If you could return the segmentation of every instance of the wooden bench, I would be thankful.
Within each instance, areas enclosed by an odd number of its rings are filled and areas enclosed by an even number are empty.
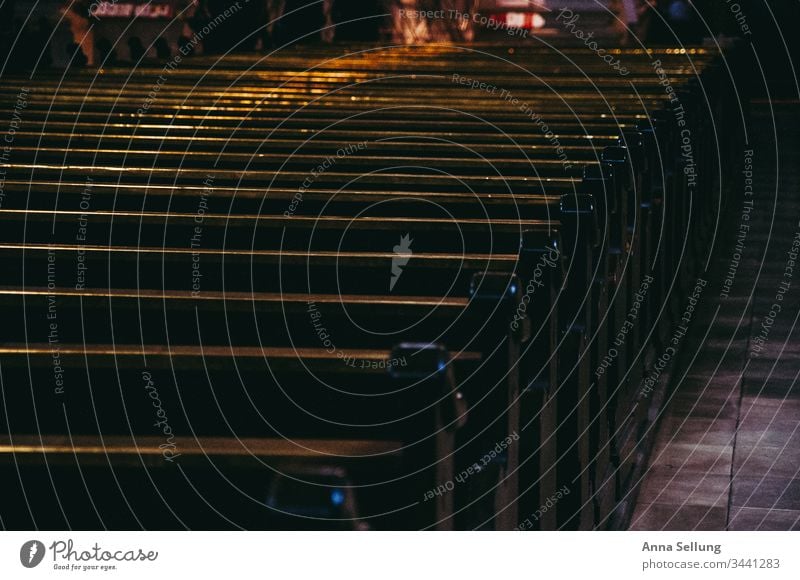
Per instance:
[[[536,528],[591,528],[606,522],[629,484],[645,417],[635,391],[644,351],[661,333],[631,333],[607,375],[591,377],[623,324],[644,276],[653,271],[658,281],[641,312],[640,325],[668,327],[671,319],[660,308],[674,292],[668,277],[688,278],[685,254],[664,247],[663,237],[691,233],[687,190],[680,182],[679,147],[669,110],[658,115],[668,99],[651,66],[657,56],[695,114],[701,109],[688,79],[715,74],[711,54],[691,48],[691,64],[680,51],[621,51],[634,74],[624,81],[577,49],[564,49],[565,59],[530,47],[486,48],[484,55],[446,47],[398,47],[367,51],[344,57],[335,48],[257,58],[191,59],[169,72],[169,80],[142,110],[160,69],[106,69],[101,77],[37,78],[6,171],[0,250],[10,275],[0,294],[0,308],[10,324],[0,362],[28,385],[43,384],[52,372],[52,350],[45,337],[48,295],[55,296],[64,325],[63,360],[111,385],[127,362],[146,358],[165,383],[203,383],[203,371],[258,386],[245,392],[274,391],[261,359],[275,360],[310,406],[377,419],[388,409],[379,405],[352,406],[324,392],[300,370],[308,364],[366,391],[435,376],[435,386],[404,400],[403,405],[421,405],[431,393],[448,393],[426,420],[395,436],[371,432],[357,440],[392,446],[443,425],[442,416],[466,405],[462,423],[419,453],[397,452],[396,474],[435,458],[396,498],[410,498],[444,486],[434,499],[386,518],[372,518],[391,503],[370,484],[337,496],[339,513],[307,485],[308,510],[342,526],[335,513],[355,514],[354,501],[366,497],[367,516],[346,518],[355,527],[511,528],[526,519],[565,484],[576,491],[536,522]],[[568,169],[547,136],[512,103],[452,81],[452,73],[458,72],[509,91],[545,118],[570,162]],[[248,518],[252,527],[314,526],[298,504],[285,499],[285,480],[274,479],[264,506],[285,513],[279,524]],[[310,302],[336,336],[340,352],[360,352],[376,365],[367,375],[327,353],[307,316]],[[269,417],[305,438],[323,435],[330,446],[353,439],[346,430],[314,429],[307,417],[270,408]],[[337,490],[364,481],[339,465],[314,466],[298,455],[292,469]],[[492,458],[490,469],[449,490],[451,482],[504,437],[521,435]],[[544,286],[517,321],[531,271],[557,247],[559,264],[538,270]],[[413,254],[387,292],[399,238],[413,236]],[[360,141],[365,148],[340,157],[297,196],[298,189],[324,158]],[[236,426],[271,455],[256,418],[241,416]],[[403,335],[369,336],[353,320],[403,328]],[[401,353],[424,353],[421,370],[389,365]],[[185,270],[200,262],[203,289],[195,292]],[[200,246],[188,247],[204,197]],[[186,416],[201,419],[212,407],[199,398]],[[89,239],[77,241],[72,232],[85,213]],[[60,272],[56,288],[47,289],[51,261]],[[7,82],[0,95],[8,103],[19,89]],[[83,284],[72,266],[78,259],[86,266]],[[696,114],[692,126],[699,139],[706,138]],[[225,436],[217,423],[203,437]],[[231,392],[230,409],[247,409]],[[88,313],[113,324],[87,323]],[[81,207],[89,187],[91,208]]]

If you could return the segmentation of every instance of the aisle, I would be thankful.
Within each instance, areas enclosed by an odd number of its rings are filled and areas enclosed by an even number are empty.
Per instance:
[[[664,412],[653,454],[640,488],[630,530],[800,530],[800,332],[797,327],[800,310],[800,256],[795,255],[800,245],[800,129],[798,121],[799,105],[781,104],[775,110],[775,127],[767,103],[753,106],[751,142],[754,177],[752,207],[738,199],[731,209],[708,279],[703,305],[686,339],[682,363],[672,372],[675,389]],[[775,131],[779,153],[776,166]],[[775,171],[781,172],[780,182],[776,184]],[[741,190],[746,186],[742,175]]]

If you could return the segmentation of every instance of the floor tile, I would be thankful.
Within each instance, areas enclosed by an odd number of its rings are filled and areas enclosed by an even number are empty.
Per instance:
[[[770,477],[757,477],[735,476],[732,483],[731,500],[731,505],[738,506],[760,508],[772,508],[794,510],[800,510],[800,479],[794,479]]]
[[[785,396],[790,399],[800,398],[800,381],[774,379],[763,377],[757,378],[748,378],[743,382],[742,389],[742,393],[745,398],[749,396],[756,397],[767,396],[775,398],[784,398]]]
[[[655,449],[652,455],[651,463],[652,467],[664,467],[672,469],[680,469],[682,473],[690,471],[720,475],[729,475],[732,467],[733,446],[681,444],[669,444]]]
[[[769,429],[765,429],[767,423],[762,423],[758,429],[743,428],[738,430],[736,434],[736,446],[747,446],[751,447],[756,446],[779,447],[787,446],[792,447],[800,447],[800,428],[793,431],[781,428],[774,424]],[[752,426],[754,422],[747,422],[744,426]],[[796,426],[796,421],[792,423]]]
[[[686,505],[723,507],[727,506],[730,481],[729,475],[724,475],[700,473],[687,470],[657,465],[648,469],[646,478],[639,493],[639,501],[646,503],[664,503],[674,505]]]
[[[712,421],[706,419],[671,416],[663,420],[661,429],[657,438],[657,444],[677,443],[675,444],[731,445],[734,440],[736,425],[736,419],[719,419]]]
[[[733,473],[742,476],[764,476],[790,478],[800,478],[800,449],[795,447],[746,446],[737,445],[734,452],[733,463]]]
[[[784,510],[772,510],[760,508],[748,508],[734,507],[729,516],[728,529],[739,531],[800,531],[800,511]]]
[[[631,530],[648,531],[662,530],[667,531],[712,531],[725,530],[727,509],[719,507],[712,507],[708,508],[693,506],[683,506],[663,504],[639,504],[632,520]]]

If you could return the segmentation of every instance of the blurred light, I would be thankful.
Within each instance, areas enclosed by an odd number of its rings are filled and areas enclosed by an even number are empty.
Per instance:
[[[343,491],[339,489],[333,489],[331,492],[330,498],[333,505],[337,506],[342,505],[345,501],[345,495]]]
[[[540,14],[531,12],[505,12],[503,13],[497,13],[488,15],[489,22],[495,23],[513,29],[528,29],[526,30],[541,28],[545,26],[545,19]]]

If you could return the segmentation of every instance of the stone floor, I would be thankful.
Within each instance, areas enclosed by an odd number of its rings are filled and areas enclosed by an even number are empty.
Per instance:
[[[775,125],[766,105],[754,106],[750,136],[755,176],[751,223],[729,298],[720,297],[722,282],[731,265],[742,211],[740,198],[733,203],[707,275],[709,282],[700,316],[693,322],[680,362],[672,372],[673,390],[664,409],[653,453],[641,484],[630,530],[800,530],[800,327],[800,255],[792,273],[786,270],[793,238],[800,233],[800,104],[777,109]],[[790,287],[777,299],[781,284],[787,282]],[[776,313],[773,304],[782,308]]]

